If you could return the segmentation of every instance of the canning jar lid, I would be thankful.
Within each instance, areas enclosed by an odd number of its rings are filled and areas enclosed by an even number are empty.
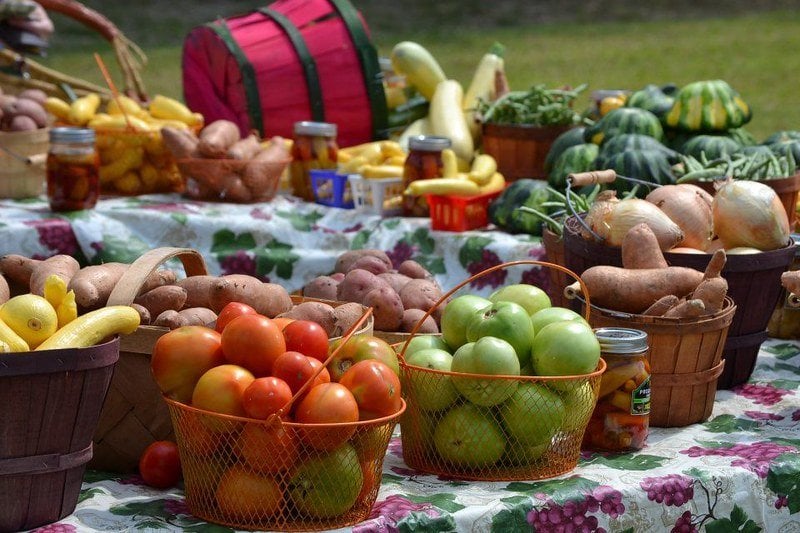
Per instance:
[[[300,135],[320,136],[329,137],[335,137],[337,134],[337,125],[331,123],[307,121],[302,121],[294,123],[294,133]]]
[[[604,328],[595,328],[594,332],[603,353],[616,354],[631,354],[640,353],[648,349],[648,336],[646,332],[640,330],[628,328],[608,327]]]
[[[442,136],[418,135],[409,138],[408,145],[410,150],[433,151],[439,151],[448,148],[452,145],[450,138]]]
[[[95,131],[90,128],[66,127],[55,127],[50,130],[49,138],[51,143],[95,143]]]

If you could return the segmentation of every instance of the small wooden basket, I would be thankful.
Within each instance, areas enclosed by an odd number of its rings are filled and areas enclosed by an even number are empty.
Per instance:
[[[0,440],[0,532],[16,531],[34,528],[55,522],[72,513],[77,503],[87,462],[92,456],[92,438],[119,354],[120,340],[115,339],[89,348],[52,350],[26,353],[0,354],[0,426],[2,433]]]
[[[647,332],[649,347],[648,360],[651,372],[651,396],[650,427],[680,427],[705,421],[711,416],[717,388],[717,382],[724,369],[723,351],[726,346],[727,335],[737,307],[728,296],[721,311],[709,317],[691,318],[670,318],[622,313],[592,306],[590,323],[593,328],[618,327],[638,329]]]

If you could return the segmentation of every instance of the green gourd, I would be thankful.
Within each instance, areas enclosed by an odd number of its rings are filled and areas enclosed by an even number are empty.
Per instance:
[[[673,106],[666,116],[666,125],[672,127],[687,131],[699,132],[704,131],[724,131],[740,127],[750,121],[752,114],[748,105],[728,83],[722,80],[695,81],[681,88],[676,96]]]

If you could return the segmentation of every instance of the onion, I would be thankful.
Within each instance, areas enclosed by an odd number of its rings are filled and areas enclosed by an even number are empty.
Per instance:
[[[756,181],[740,180],[733,180],[729,178],[717,190],[712,203],[714,230],[726,249],[741,247],[750,247],[765,251],[774,250],[787,246],[790,235],[788,216],[776,192],[769,186]]]
[[[706,252],[702,250],[696,248],[686,247],[676,247],[669,250],[667,252],[674,253],[699,254],[705,254]]]
[[[683,240],[683,232],[666,214],[653,204],[644,200],[633,198],[622,200],[615,204],[612,210],[604,211],[601,218],[593,221],[593,230],[606,240],[609,245],[620,246],[624,237],[630,229],[640,223],[644,223],[650,227],[658,240],[661,250],[668,250]]]
[[[746,255],[750,254],[761,253],[760,249],[749,247],[735,247],[737,248],[726,249],[726,255]]]
[[[713,237],[712,196],[695,185],[687,184],[678,185],[668,185],[656,188],[646,196],[646,200],[654,204],[666,214],[684,232],[684,239],[680,242],[680,246],[705,250]]]

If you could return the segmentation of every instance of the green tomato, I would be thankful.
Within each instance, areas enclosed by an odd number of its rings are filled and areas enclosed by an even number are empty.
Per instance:
[[[574,320],[586,323],[585,319],[579,314],[569,309],[561,307],[548,307],[550,308],[543,309],[531,315],[532,324],[534,329],[534,334],[538,333],[543,328],[547,325],[554,322],[566,320]]]
[[[456,465],[466,467],[479,467],[492,465],[498,461],[502,456],[506,446],[506,440],[502,430],[494,420],[490,412],[470,404],[464,404],[451,408],[437,425],[434,434],[434,444],[439,455],[447,461]]]
[[[410,340],[406,349],[405,356],[406,359],[418,351],[431,348],[449,351],[449,347],[441,335],[421,334],[419,335],[414,335]],[[405,343],[400,343],[396,346],[399,354]]]
[[[508,342],[513,348],[517,356],[520,367],[525,367],[529,360],[534,333],[530,316],[526,310],[519,304],[507,301],[501,301],[491,305],[481,313],[474,315],[467,326],[467,340],[471,343],[488,336],[499,338]]]
[[[458,398],[458,393],[454,386],[450,375],[423,371],[411,369],[403,374],[408,376],[409,384],[403,384],[403,389],[414,397],[417,406],[424,411],[435,411],[445,409],[454,403]],[[430,348],[417,351],[405,359],[408,365],[443,371],[451,371],[453,358],[448,351],[434,348]]]
[[[548,295],[541,289],[533,285],[527,284],[515,284],[505,286],[495,291],[489,296],[489,300],[494,303],[502,301],[508,301],[516,303],[525,308],[529,315],[532,315],[538,311],[551,307],[551,301]]]
[[[450,350],[454,351],[463,345],[467,343],[466,328],[471,317],[493,304],[488,299],[474,295],[463,295],[457,297],[449,302],[444,308],[441,319],[441,327],[442,335]]]
[[[534,337],[532,349],[532,358],[533,368],[536,375],[545,376],[581,375],[593,372],[596,368],[600,358],[600,345],[591,327],[582,322],[569,320],[555,322],[546,326]],[[560,390],[567,388],[572,388],[572,384],[553,381],[552,386]]]
[[[501,339],[493,337],[484,337],[473,343],[468,343],[459,348],[453,356],[451,372],[490,375],[505,375],[516,376],[520,375],[519,361],[513,348],[509,343]],[[500,404],[512,395],[518,384],[518,380],[469,377],[453,377],[452,381],[456,388],[463,396],[476,405],[489,406]]]

